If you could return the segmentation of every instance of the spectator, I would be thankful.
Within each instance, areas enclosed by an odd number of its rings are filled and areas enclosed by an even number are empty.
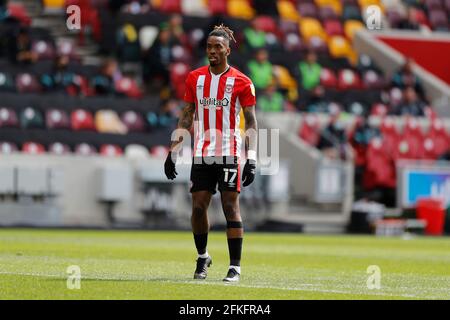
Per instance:
[[[171,37],[171,33],[167,23],[163,23],[160,28],[160,31],[158,37],[155,42],[146,54],[144,54],[143,69],[143,78],[146,83],[155,82],[155,80],[160,80],[156,85],[158,90],[168,87],[170,78],[169,66],[172,61],[172,55],[171,51],[173,46],[176,42]]]
[[[248,71],[249,76],[253,82],[256,89],[259,90],[264,90],[272,83],[273,79],[273,68],[272,64],[268,59],[268,52],[264,49],[259,49],[255,55],[255,59],[250,60],[247,65]]]
[[[162,127],[167,127],[175,129],[179,115],[180,110],[179,109],[179,105],[178,101],[172,98],[169,98],[161,101],[161,106],[158,117],[159,119],[159,125]]]
[[[265,90],[263,94],[259,96],[258,102],[258,106],[262,112],[282,112],[285,108],[285,101],[283,95],[278,91],[275,83],[271,83]]]
[[[170,41],[173,43],[179,43],[183,45],[187,44],[187,38],[182,25],[183,23],[183,18],[182,16],[178,14],[173,14],[170,18],[168,22],[168,28],[170,32]]]
[[[299,70],[300,79],[303,89],[310,90],[316,87],[320,82],[321,66],[317,62],[317,55],[311,51],[307,53],[305,61],[300,62],[298,66]]]
[[[399,22],[398,27],[400,29],[415,30],[419,30],[420,26],[416,18],[416,13],[417,9],[410,6],[407,13],[407,17],[403,19]]]
[[[71,86],[76,86],[76,80],[75,82],[76,75],[68,70],[69,56],[57,56],[54,62],[54,65],[50,73],[43,74],[40,79],[41,84],[44,90],[51,91],[55,91],[66,92],[66,89]],[[80,88],[78,84],[78,89]]]
[[[94,89],[96,94],[110,94],[115,92],[114,86],[116,81],[120,80],[122,78],[122,74],[115,59],[107,59],[100,69],[100,74],[95,76],[92,81],[92,85]]]
[[[330,122],[329,124],[321,133],[317,147],[322,151],[325,157],[332,159],[339,159],[346,160],[348,152],[351,152],[347,142],[345,131],[345,125],[336,115]]]
[[[419,99],[417,94],[413,87],[408,87],[404,90],[403,97],[403,101],[398,105],[394,108],[392,114],[397,115],[404,115],[421,116],[425,116],[425,108],[426,106],[424,102]]]
[[[38,57],[37,53],[32,51],[32,44],[28,29],[24,27],[21,27],[15,40],[11,39],[9,53],[10,59],[13,63],[26,64],[30,64],[36,62]]]
[[[404,89],[409,86],[413,87],[422,98],[424,98],[424,91],[421,83],[419,78],[414,74],[412,69],[414,61],[410,58],[407,58],[403,66],[393,75],[392,80],[392,85],[399,88]]]
[[[253,20],[251,26],[245,28],[244,31],[244,38],[246,46],[250,51],[264,48],[266,45],[266,36],[265,32],[261,31],[256,28],[256,25],[255,20]]]
[[[329,102],[325,97],[325,91],[323,87],[322,86],[318,86],[314,88],[314,89],[307,93],[308,96],[305,104],[307,112],[328,113],[329,111]]]

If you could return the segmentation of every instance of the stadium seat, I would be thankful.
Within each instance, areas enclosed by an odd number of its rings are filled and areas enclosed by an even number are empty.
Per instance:
[[[183,14],[183,15],[200,17],[203,16],[208,16],[209,13],[206,1],[202,0],[181,0],[181,10]]]
[[[18,148],[16,144],[10,142],[0,141],[0,154],[10,154],[18,151]]]
[[[385,86],[385,82],[383,77],[373,70],[368,70],[364,72],[362,77],[363,79],[364,86],[369,89],[381,89]]]
[[[299,16],[298,12],[295,7],[295,6],[291,1],[285,0],[279,0],[281,1],[277,1],[277,6],[280,17],[284,20],[297,21],[299,20]]]
[[[48,129],[70,129],[70,121],[69,116],[65,111],[57,109],[47,109],[46,112],[46,125]]]
[[[338,15],[333,7],[329,6],[324,6],[319,8],[319,18],[323,21],[330,20],[334,20],[339,18]]]
[[[44,126],[44,120],[42,115],[41,112],[31,107],[27,107],[19,114],[21,128],[25,129],[38,128],[43,128]]]
[[[219,15],[226,15],[227,13],[227,0],[208,0],[208,9],[210,13],[212,16]]]
[[[175,94],[178,99],[183,99],[184,95],[185,87],[185,81],[190,69],[189,65],[185,63],[177,62],[179,63],[174,63],[170,65],[169,69],[170,73],[170,77],[172,85],[175,91]]]
[[[160,6],[159,9],[161,12],[169,14],[174,13],[181,13],[181,0],[165,0],[163,1],[162,1]]]
[[[166,158],[169,151],[169,148],[166,146],[158,145],[151,148],[150,149],[150,154],[152,157],[159,158],[163,159]]]
[[[402,136],[405,141],[407,141],[408,145],[411,149],[411,153],[413,157],[417,159],[421,158],[421,152],[423,148],[423,142],[424,138],[423,133],[419,124],[415,118],[411,117],[407,119],[404,127]]]
[[[38,81],[36,77],[37,76],[32,75],[28,73],[19,73],[16,77],[16,87],[18,92],[23,93],[38,93],[41,89]]]
[[[191,50],[191,51],[195,51],[200,45],[200,42],[203,41],[205,34],[205,32],[200,28],[195,28],[188,32],[188,44]]]
[[[268,33],[278,34],[278,28],[276,22],[272,17],[268,16],[258,16],[253,20],[253,24],[256,30],[261,31]]]
[[[394,8],[388,8],[386,11],[386,17],[389,23],[389,24],[392,28],[396,28],[400,24],[403,19],[403,16],[396,7]]]
[[[413,143],[405,138],[403,138],[398,141],[397,148],[393,154],[395,160],[407,160],[420,159],[421,157],[421,147],[420,143],[416,145],[417,144]]]
[[[328,36],[343,36],[344,34],[343,28],[341,22],[338,20],[332,19],[334,20],[325,20],[324,23],[324,29]]]
[[[315,3],[320,7],[318,8],[325,7],[329,7],[333,8],[334,12],[336,12],[336,14],[340,16],[342,13],[342,4],[340,0],[315,0]]]
[[[298,133],[299,137],[305,141],[310,145],[313,146],[317,146],[320,136],[320,126],[319,122],[317,118],[318,117],[313,114],[307,114],[303,119],[301,123],[301,125],[298,131]]]
[[[299,12],[301,17],[303,18],[308,17],[316,19],[318,19],[318,10],[315,4],[313,3],[305,2],[298,4],[298,12]]]
[[[326,88],[336,88],[337,86],[337,79],[336,75],[333,70],[327,68],[323,68],[321,69],[320,80],[320,84]]]
[[[66,144],[58,142],[53,142],[55,143],[51,143],[48,148],[48,153],[56,155],[66,155],[71,153],[70,147]]]
[[[115,111],[111,110],[98,110],[95,114],[95,124],[97,131],[101,133],[122,134],[127,134],[127,128],[121,121],[119,117]]]
[[[42,144],[34,142],[25,142],[22,146],[22,152],[26,154],[41,154],[45,153],[45,148]]]
[[[388,113],[388,108],[385,104],[381,103],[376,103],[372,105],[370,114],[374,116],[376,116],[385,117]]]
[[[20,3],[14,3],[10,1],[7,3],[8,7],[9,16],[17,19],[22,25],[26,26],[30,26],[32,20],[26,9],[24,5]]]
[[[14,79],[11,75],[11,74],[0,71],[0,92],[11,92],[15,91],[15,83]]]
[[[441,155],[437,152],[435,142],[432,138],[428,137],[427,137],[422,141],[421,147],[421,151],[422,159],[435,160]]]
[[[433,29],[436,30],[444,31],[448,31],[449,27],[449,22],[448,17],[445,11],[438,10],[434,10],[429,13],[429,22]]]
[[[431,122],[431,123],[430,127],[426,135],[427,138],[431,138],[433,140],[434,144],[434,148],[437,155],[441,155],[448,150],[449,150],[450,146],[450,136],[446,130],[441,120],[440,119],[436,119]]]
[[[362,21],[362,18],[360,10],[358,6],[347,5],[349,6],[343,6],[342,18],[344,21],[349,20],[357,20]]]
[[[393,153],[396,148],[399,138],[400,140],[400,135],[396,126],[392,119],[388,118],[384,118],[380,126],[380,131],[383,138],[383,142],[385,146],[386,150],[388,150],[388,152]]]
[[[329,47],[330,55],[335,58],[340,58],[344,57],[350,59],[354,54],[350,44],[347,39],[342,36],[332,36],[329,42]]]
[[[291,75],[286,67],[279,65],[273,65],[273,72],[279,87],[283,89],[288,89],[297,88],[297,83],[296,81]]]
[[[104,156],[113,157],[123,156],[123,151],[121,147],[117,145],[111,144],[102,144],[100,147],[100,155]]]
[[[364,24],[360,21],[356,20],[348,20],[344,22],[344,29],[346,37],[351,41],[353,41],[353,38],[355,34],[358,30],[363,29],[365,28]]]
[[[360,89],[361,87],[361,82],[358,74],[352,70],[350,69],[343,69],[338,72],[338,89],[343,90],[356,89]]]
[[[327,43],[323,40],[323,38],[317,36],[313,36],[308,40],[309,49],[319,55],[328,55],[328,47]]]
[[[77,109],[71,112],[71,124],[72,130],[78,131],[80,130],[84,130],[95,131],[94,117],[93,117],[92,113],[86,110],[82,109]]]
[[[364,173],[363,184],[366,189],[371,189],[377,187],[383,187],[394,188],[396,185],[396,179],[394,161],[385,145],[385,140],[377,137],[371,140],[367,148],[366,158],[367,160],[366,168]]]
[[[184,47],[180,45],[174,45],[171,50],[171,54],[173,59],[173,62],[180,62],[190,64],[192,59],[190,52]]]
[[[12,109],[10,108],[6,108],[2,107],[1,109],[0,107],[0,128],[9,127],[18,127],[19,123],[16,112]]]
[[[141,98],[143,94],[142,93],[136,81],[133,79],[129,77],[122,77],[122,78],[114,82],[115,90],[116,92],[130,98],[137,98],[135,99]]]
[[[146,128],[145,127],[145,122],[141,114],[138,113],[134,111],[125,111],[121,116],[121,120],[123,124],[127,127],[128,132],[144,132]]]
[[[149,158],[149,152],[145,146],[134,144],[130,144],[132,145],[127,145],[125,149],[125,157],[129,159],[140,160],[144,160]]]
[[[400,88],[394,87],[395,88],[391,88],[389,92],[389,103],[391,107],[395,107],[397,105],[401,102],[403,98],[403,94]]]
[[[43,40],[37,40],[39,41],[34,41],[32,45],[32,51],[37,54],[38,58],[38,60],[50,60],[54,59],[56,54],[55,49],[51,43]]]
[[[325,32],[320,23],[317,19],[311,18],[303,18],[301,19],[300,20],[300,33],[302,34],[303,38],[307,40],[308,41],[311,37],[316,36],[322,38],[325,42],[327,39],[327,37]]]
[[[139,31],[139,41],[141,50],[144,51],[150,49],[153,44],[157,38],[159,30],[156,26],[143,26]]]
[[[227,3],[227,11],[228,15],[234,18],[239,18],[248,20],[253,18],[255,16],[255,12],[248,1],[246,0],[228,0]]]
[[[74,149],[74,153],[77,155],[86,156],[94,155],[97,154],[97,151],[94,146],[91,145],[87,143],[79,143],[81,144],[77,144]]]
[[[286,34],[283,42],[284,46],[285,51],[290,51],[303,52],[307,50],[307,47],[298,33],[289,33],[287,34]]]
[[[76,54],[74,42],[62,40],[58,42],[57,47],[57,55],[60,56],[67,56],[71,59],[74,60],[78,60],[78,55]]]
[[[299,31],[299,27],[298,23],[292,21],[284,20],[280,20],[278,28],[282,34],[286,35],[292,33],[294,33],[300,35]]]

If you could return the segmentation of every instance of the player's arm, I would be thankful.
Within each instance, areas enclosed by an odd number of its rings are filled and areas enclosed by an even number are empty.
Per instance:
[[[174,158],[172,153],[175,149],[183,140],[182,136],[180,136],[179,139],[171,142],[170,150],[167,157],[164,165],[164,169],[166,177],[171,180],[175,179],[177,174],[178,174],[176,170],[175,165],[176,160]],[[177,129],[184,129],[189,131],[191,128],[193,123],[195,111],[195,103],[187,103],[181,112],[181,115],[178,122]]]
[[[257,138],[257,122],[255,110],[255,106],[252,106],[243,108],[243,110],[245,121],[245,149],[247,157],[242,176],[243,186],[247,186],[253,182],[256,172]]]

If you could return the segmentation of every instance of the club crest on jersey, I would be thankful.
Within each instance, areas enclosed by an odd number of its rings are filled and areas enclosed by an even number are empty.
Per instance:
[[[232,93],[233,89],[233,85],[231,84],[227,84],[225,88],[225,92],[228,93]]]
[[[202,106],[207,107],[227,107],[229,104],[229,100],[226,98],[221,99],[211,98],[203,98],[199,101]]]

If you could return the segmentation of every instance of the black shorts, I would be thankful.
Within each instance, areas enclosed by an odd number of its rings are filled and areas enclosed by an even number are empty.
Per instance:
[[[190,188],[190,192],[204,191],[208,191],[213,194],[215,194],[217,185],[220,192],[225,191],[232,191],[240,193],[240,185],[241,181],[240,172],[240,162],[238,157],[223,157],[217,158],[209,157],[207,158],[194,158],[191,169],[190,180],[191,181]]]

